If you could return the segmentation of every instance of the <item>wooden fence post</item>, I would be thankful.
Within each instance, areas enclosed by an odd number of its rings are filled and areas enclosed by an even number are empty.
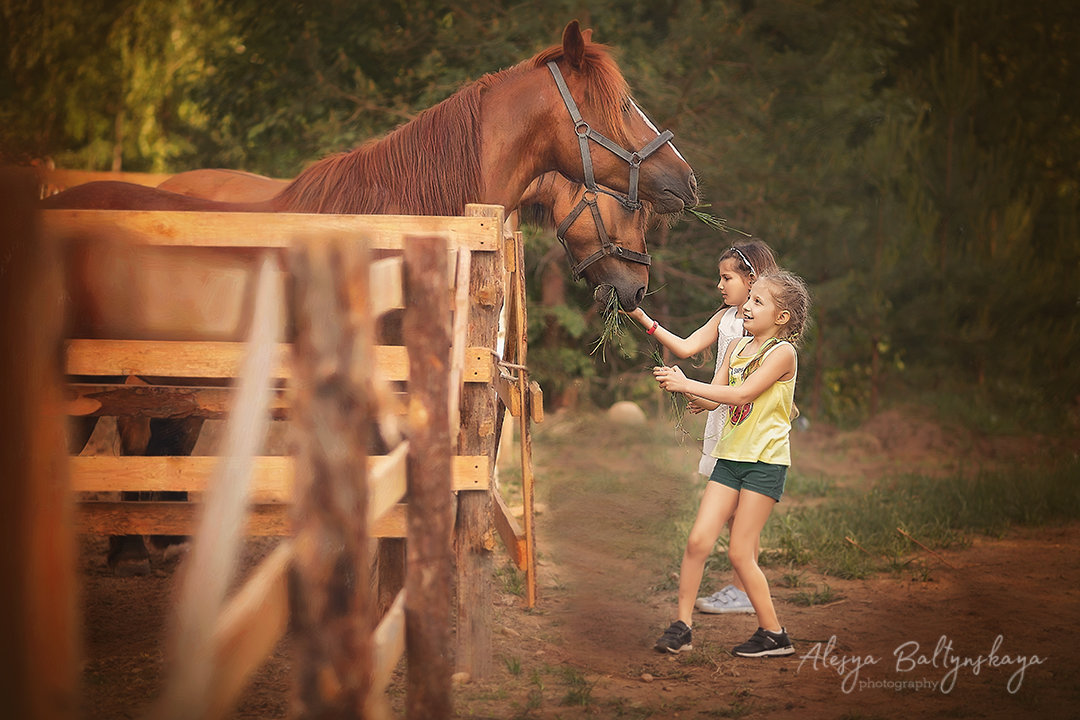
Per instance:
[[[486,678],[492,670],[491,645],[491,623],[493,615],[492,577],[495,542],[492,499],[490,492],[459,492],[455,533],[455,545],[457,576],[457,613],[456,660],[458,669],[477,681]],[[470,278],[470,312],[467,337],[468,346],[496,347],[500,309],[503,301],[503,259],[501,250],[493,253],[474,253]],[[496,395],[494,386],[469,383],[464,390],[461,405],[462,420],[458,440],[458,452],[463,455],[488,455],[493,473],[496,438]],[[503,208],[496,206],[468,205],[465,214],[472,217],[489,217],[501,231],[504,218]]]
[[[61,393],[61,313],[58,299],[62,296],[56,243],[42,241],[35,208],[37,183],[10,170],[0,173],[0,320],[0,376],[5,381],[3,423],[0,429],[0,464],[5,476],[0,485],[0,574],[6,586],[0,597],[0,636],[5,649],[0,655],[0,695],[6,716],[53,720],[77,717],[78,655],[78,613],[76,609],[75,546],[72,497],[68,485]]]
[[[409,450],[407,459],[408,493],[405,600],[407,669],[406,717],[412,720],[439,720],[451,717],[450,623],[451,619],[453,499],[451,485],[451,452],[448,409],[450,387],[450,315],[446,237],[409,235],[404,244],[404,294],[407,300],[404,322],[404,339],[409,354]]]
[[[290,605],[293,611],[298,671],[294,687],[296,713],[303,718],[355,718],[367,700],[373,676],[371,634],[374,627],[367,527],[367,453],[372,433],[371,371],[374,365],[373,325],[369,310],[367,249],[352,242],[308,241],[291,254],[296,303],[295,375],[296,379],[295,421],[300,431],[293,508],[296,553],[290,581]]]

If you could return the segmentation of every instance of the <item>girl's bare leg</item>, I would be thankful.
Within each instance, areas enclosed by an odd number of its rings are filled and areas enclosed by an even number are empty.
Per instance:
[[[746,592],[757,614],[759,626],[770,631],[779,632],[781,627],[772,602],[766,578],[757,563],[757,552],[760,534],[776,502],[767,496],[744,489],[740,494],[733,519],[729,549],[729,558],[739,577],[744,582]]]
[[[680,569],[678,604],[678,619],[691,626],[694,606],[701,581],[706,561],[722,531],[726,522],[731,516],[740,497],[736,490],[715,482],[707,482],[703,493],[696,518],[690,532]]]

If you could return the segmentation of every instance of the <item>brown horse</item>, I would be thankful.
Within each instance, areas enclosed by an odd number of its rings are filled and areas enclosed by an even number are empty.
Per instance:
[[[302,212],[460,215],[468,203],[499,204],[512,211],[531,182],[546,172],[557,171],[581,183],[598,184],[651,203],[656,213],[678,212],[698,202],[694,172],[669,141],[670,133],[658,133],[629,95],[627,84],[606,46],[596,43],[572,21],[563,32],[563,42],[511,68],[482,77],[379,140],[316,162],[270,200],[250,204],[249,210]],[[52,197],[47,207],[119,208],[116,193],[102,199],[98,183],[88,183]],[[597,138],[598,152],[589,151],[590,138]]]

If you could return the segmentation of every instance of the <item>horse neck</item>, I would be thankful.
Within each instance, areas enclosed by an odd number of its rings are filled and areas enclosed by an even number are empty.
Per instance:
[[[520,67],[509,70],[506,80],[490,86],[483,94],[482,159],[483,174],[479,202],[504,206],[508,212],[524,201],[524,194],[534,192],[533,181],[545,173],[557,170],[557,162],[545,144],[558,124],[553,121],[552,107],[561,108],[562,103],[547,70],[527,69]],[[566,128],[570,128],[570,119],[565,117]],[[550,192],[549,188],[540,188],[541,192]]]

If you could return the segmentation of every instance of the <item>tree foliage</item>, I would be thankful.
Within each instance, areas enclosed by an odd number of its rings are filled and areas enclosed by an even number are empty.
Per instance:
[[[295,0],[49,0],[2,0],[0,34],[7,52],[0,84],[0,154],[12,162],[51,155],[61,167],[169,171],[200,167],[234,167],[279,176],[293,176],[310,161],[386,132],[486,72],[506,67],[557,41],[564,22],[576,16],[616,51],[637,98],[695,167],[709,211],[772,245],[781,263],[808,278],[815,296],[814,330],[801,356],[800,404],[818,417],[853,418],[871,412],[891,396],[959,394],[986,419],[1027,419],[1017,407],[1049,419],[1078,415],[1080,316],[1080,96],[1075,91],[1080,60],[1080,10],[1072,0],[1045,0],[1028,6],[999,0],[870,0],[853,4],[836,0],[597,0],[583,16],[577,3],[481,0],[468,6],[425,0],[299,2]],[[541,300],[539,274],[531,279],[534,365],[548,387],[582,389],[600,401],[645,393],[653,345],[631,327],[617,349],[589,355],[601,324],[585,289],[571,287],[562,303]],[[736,238],[687,217],[652,229],[649,246],[656,259],[647,309],[685,335],[715,311],[715,260]],[[530,262],[541,262],[554,238],[538,230],[530,241]],[[699,357],[697,374],[708,377],[711,360]]]

